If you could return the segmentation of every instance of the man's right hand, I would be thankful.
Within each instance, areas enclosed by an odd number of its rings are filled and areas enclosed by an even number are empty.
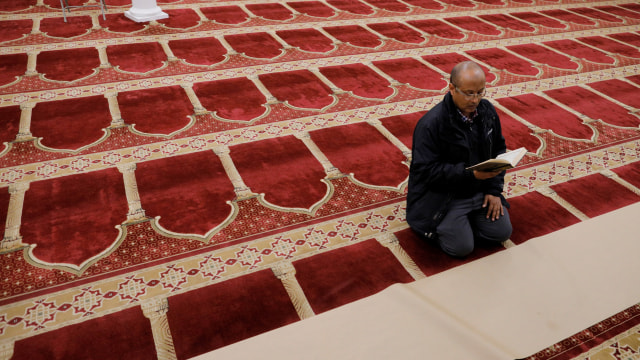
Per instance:
[[[480,180],[484,180],[492,178],[500,174],[502,171],[487,172],[483,171],[473,170],[473,174],[476,179]]]

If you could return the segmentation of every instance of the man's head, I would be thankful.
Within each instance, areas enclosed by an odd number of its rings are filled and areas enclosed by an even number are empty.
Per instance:
[[[449,90],[455,104],[464,115],[468,116],[475,111],[481,99],[485,92],[485,86],[486,80],[484,72],[480,66],[476,63],[471,61],[467,61],[456,64],[451,73],[449,86]]]

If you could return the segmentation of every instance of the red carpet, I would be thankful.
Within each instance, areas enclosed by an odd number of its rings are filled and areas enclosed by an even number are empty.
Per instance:
[[[169,41],[169,46],[174,54],[189,64],[198,65],[213,65],[222,62],[225,58],[224,56],[226,52],[224,48],[215,37],[207,37],[209,38],[187,39],[175,40]]]
[[[256,193],[265,195],[263,199],[273,206],[292,209],[312,209],[316,203],[325,200],[328,190],[327,184],[322,181],[325,175],[322,166],[313,156],[303,142],[292,136],[286,136],[278,138],[258,141],[252,144],[241,144],[231,147],[231,156],[246,185]]]
[[[334,101],[331,93],[331,89],[326,85],[311,72],[304,70],[282,73],[276,74],[264,74],[259,77],[261,81],[274,96],[279,100],[285,102],[289,105],[300,108],[315,109],[319,110],[331,105]]]
[[[261,333],[299,320],[287,294],[281,283],[270,270],[264,270],[174,297],[169,300],[169,307],[178,311],[167,312],[168,321],[172,330],[177,358],[185,359]]]
[[[551,186],[560,196],[568,201],[585,214],[590,217],[594,217],[621,207],[640,201],[640,197],[628,189],[614,181],[607,178],[599,174],[594,174],[574,181]]]
[[[623,166],[613,170],[616,173],[623,179],[631,183],[636,187],[640,187],[640,173],[640,164],[634,163],[624,166]]]
[[[112,65],[122,71],[137,73],[143,73],[152,71],[163,67],[167,58],[159,43],[149,43],[127,44],[108,46],[106,51]]]
[[[402,153],[382,136],[376,129],[365,123],[343,126],[317,130],[311,133],[311,138],[328,158],[332,164],[347,174],[353,174],[355,179],[369,185],[386,186],[394,188],[399,186],[408,176],[408,167],[403,164],[404,160]]]
[[[79,269],[88,261],[113,247],[118,238],[119,232],[112,224],[121,223],[124,219],[123,215],[126,210],[126,200],[121,192],[122,184],[121,174],[112,168],[98,172],[55,179],[47,182],[36,182],[31,184],[24,201],[25,208],[22,234],[24,243],[32,244],[32,260],[45,264],[62,266],[68,264]],[[51,212],[52,207],[56,212]]]
[[[214,114],[224,119],[250,121],[264,114],[265,109],[262,105],[265,101],[265,97],[248,78],[238,78],[220,81],[199,83],[194,85],[194,90],[200,99],[203,106]]]
[[[156,359],[154,343],[149,322],[143,315],[138,306],[111,315],[107,315],[67,327],[65,332],[47,332],[29,339],[18,341],[15,344],[13,359],[61,359],[66,358],[87,359],[96,358],[97,353],[101,359],[120,359],[124,353],[129,357],[137,359]],[[43,303],[39,307],[55,310],[51,305]],[[129,336],[136,333],[135,337]],[[34,308],[34,312],[38,310]]]
[[[89,97],[74,99],[69,99],[53,102],[46,102],[40,103],[33,109],[31,131],[33,136],[43,138],[39,143],[50,148],[74,150],[87,146],[101,139],[105,134],[104,129],[108,127],[111,121],[107,100],[102,96],[97,95]]]
[[[359,244],[339,249],[320,255],[300,260],[293,263],[297,270],[296,276],[310,303],[313,310],[317,314],[373,294],[395,283],[405,283],[413,280],[392,255],[390,251],[374,240],[369,240]]]
[[[193,153],[178,157],[173,157],[141,163],[137,173],[140,178],[138,184],[141,200],[149,216],[154,217],[160,216],[159,224],[165,229],[176,233],[205,235],[232,214],[232,208],[225,203],[232,200],[234,196],[232,184],[225,176],[224,170],[220,161],[212,151]]]
[[[94,48],[82,48],[76,49],[46,51],[38,54],[38,61],[36,70],[49,80],[66,81],[74,81],[95,74],[94,69],[98,67],[100,63],[98,55],[98,51]]]
[[[416,264],[425,275],[428,276],[436,274],[491,254],[497,251],[504,250],[504,248],[493,246],[489,244],[478,244],[473,253],[468,257],[464,259],[459,259],[453,258],[443,253],[435,243],[425,241],[411,229],[405,229],[393,234],[398,238],[400,245],[405,249],[412,259],[416,259]]]
[[[41,21],[40,28],[43,33],[50,37],[55,37],[70,38],[88,33],[92,27],[91,18],[88,16],[79,16],[75,17],[70,17],[65,24],[64,17],[49,18],[45,18]]]
[[[443,97],[453,65],[464,60],[478,61],[487,74],[487,97],[497,106],[508,148],[526,147],[529,151],[519,167],[506,173],[505,190],[514,226],[511,247],[640,200],[640,5],[629,1],[584,3],[567,0],[331,0],[221,3],[186,0],[159,1],[169,18],[149,23],[136,23],[123,16],[131,1],[107,0],[106,21],[96,9],[75,9],[64,23],[58,0],[7,0],[0,2],[0,143],[0,222],[4,234],[0,254],[0,341],[13,346],[13,358],[189,358],[374,294],[392,284],[437,274],[505,249],[480,243],[468,259],[451,259],[406,227],[405,198],[413,131],[417,120]],[[583,352],[603,343],[613,331],[607,324],[594,341],[581,342]],[[554,360],[581,355],[572,349]]]
[[[535,237],[541,236],[574,224],[580,221],[577,217],[552,199],[537,192],[532,192],[508,199],[511,205],[510,214],[512,220],[513,230],[511,239],[514,243],[518,244]],[[544,208],[544,212],[539,210]]]
[[[579,117],[547,100],[537,95],[530,94],[515,97],[499,99],[500,104],[504,105],[507,109],[524,118],[536,125],[544,129],[552,129],[557,135],[575,139],[590,139],[595,135],[592,129],[585,125]],[[562,124],[555,121],[557,117],[563,119]]]

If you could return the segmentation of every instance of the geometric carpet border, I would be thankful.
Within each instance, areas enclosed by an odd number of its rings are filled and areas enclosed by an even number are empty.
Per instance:
[[[0,334],[2,338],[20,339],[31,336],[36,332],[49,331],[60,327],[87,320],[87,317],[97,317],[144,303],[148,301],[181,293],[282,264],[348,245],[378,237],[383,234],[408,228],[404,215],[404,201],[332,220],[247,242],[234,247],[228,247],[114,277],[13,303],[0,307]],[[22,256],[21,251],[5,255]]]

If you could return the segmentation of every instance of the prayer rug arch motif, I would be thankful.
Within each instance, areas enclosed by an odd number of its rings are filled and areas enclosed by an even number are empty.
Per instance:
[[[265,207],[281,211],[293,212],[305,214],[313,216],[317,213],[318,209],[329,201],[332,197],[335,191],[334,187],[331,181],[325,179],[321,179],[322,183],[326,185],[327,190],[325,196],[312,205],[308,208],[292,208],[290,207],[286,208],[282,206],[271,203],[265,199],[265,194],[263,193],[258,194],[257,198],[260,203]]]
[[[581,2],[569,1],[365,1],[337,0],[271,3],[258,0],[211,3],[186,0],[158,2],[172,16],[166,21],[137,24],[125,18],[126,0],[108,0],[107,21],[93,10],[76,10],[72,21],[61,25],[58,0],[11,0],[0,3],[0,141],[6,144],[0,152],[0,222],[5,226],[0,247],[0,340],[24,359],[29,341],[43,339],[42,349],[57,345],[47,342],[57,334],[78,334],[77,345],[83,342],[81,326],[95,324],[115,334],[125,324],[144,340],[141,349],[196,355],[377,292],[383,285],[432,275],[504,249],[482,248],[465,262],[448,259],[413,236],[405,218],[408,167],[411,157],[411,136],[417,120],[443,98],[452,66],[462,60],[477,60],[487,73],[487,96],[500,112],[509,148],[523,146],[530,150],[520,166],[505,175],[505,196],[522,210],[512,212],[516,229],[511,247],[634,200],[638,193],[637,165],[640,161],[638,42],[640,7],[628,0]],[[78,195],[95,185],[109,204],[64,217],[77,223],[77,229],[53,223],[49,232],[33,225],[83,203],[71,196],[51,197],[65,181],[83,185]],[[586,208],[578,195],[596,186],[616,194],[606,207]],[[246,290],[232,302],[223,302],[228,290],[245,285],[273,296],[270,301]],[[526,223],[523,212],[547,210],[545,225]],[[198,296],[200,303],[220,302],[205,309],[186,306],[190,296]],[[93,103],[83,115],[68,104]],[[201,321],[201,333],[185,325],[188,321]],[[390,272],[370,270],[378,259]],[[136,348],[126,340],[113,350]],[[82,353],[74,346],[69,346],[69,358]],[[49,189],[33,198],[42,183]],[[244,316],[265,310],[269,316]],[[525,207],[532,198],[539,206]],[[292,80],[305,85],[293,88]]]
[[[80,81],[98,75],[100,70],[99,67],[100,63],[98,49],[86,47],[88,48],[81,48],[61,50],[46,51],[42,52],[37,55],[37,61],[36,70],[43,81],[58,83],[73,82]],[[72,62],[71,59],[77,59]]]
[[[204,243],[208,243],[215,234],[228,225],[235,219],[239,211],[237,206],[233,202],[229,202],[231,209],[227,218],[218,225],[201,235],[200,234],[186,233],[181,233],[169,230],[165,228],[160,224],[161,216],[159,215],[150,220],[151,227],[157,232],[162,235],[169,238],[190,239],[198,240]]]
[[[117,249],[126,237],[126,228],[120,225],[116,225],[116,229],[118,229],[119,233],[114,242],[110,246],[99,253],[89,258],[78,264],[59,262],[51,263],[45,260],[40,259],[38,255],[34,253],[37,245],[35,244],[25,247],[23,251],[23,255],[26,261],[33,266],[51,270],[58,270],[68,272],[77,276],[82,276],[87,269],[103,258],[107,257]]]
[[[67,23],[71,26],[65,26],[63,18],[60,17],[56,18],[42,18],[40,26],[41,32],[48,37],[57,38],[63,38],[65,39],[82,36],[88,34],[91,30],[92,25],[90,16],[67,16]]]
[[[231,60],[227,51],[217,38],[211,37],[202,39],[182,39],[169,41],[168,44],[172,51],[181,61],[187,65],[212,66],[219,64],[223,64]]]

